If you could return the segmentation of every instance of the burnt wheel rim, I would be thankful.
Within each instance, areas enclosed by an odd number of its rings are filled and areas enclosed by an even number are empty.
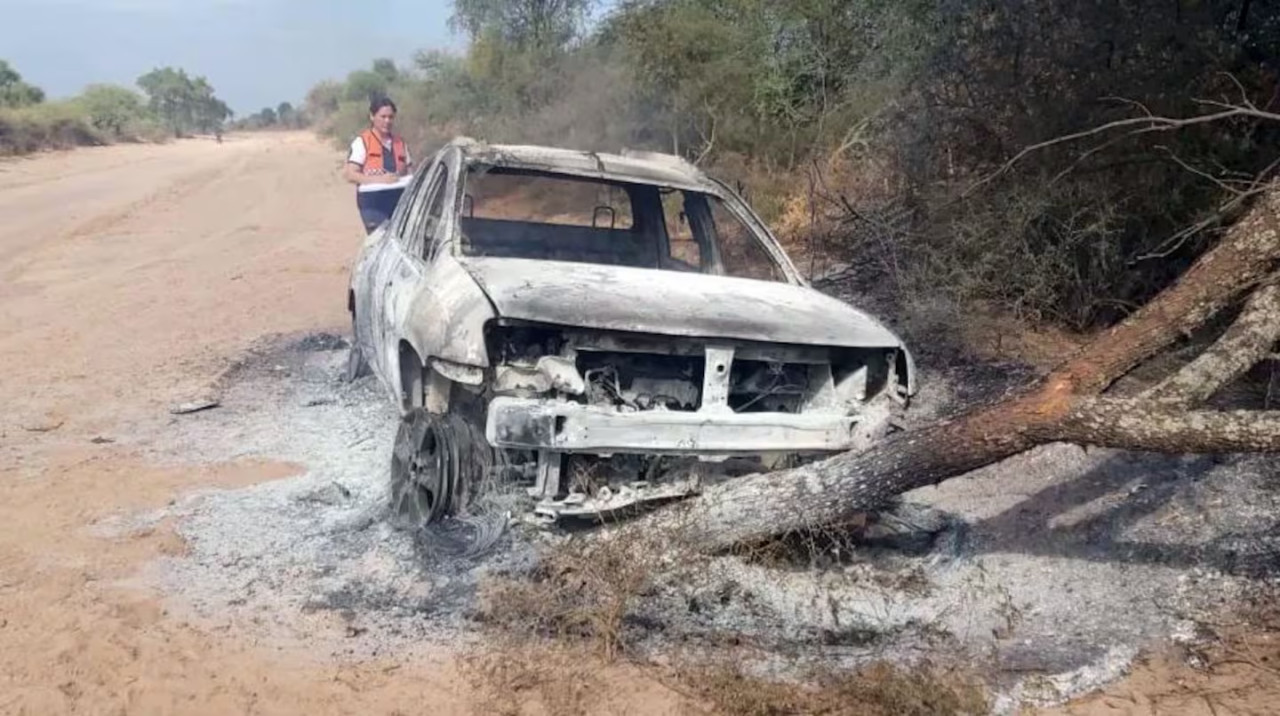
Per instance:
[[[398,517],[415,527],[437,521],[447,512],[456,460],[452,459],[451,440],[439,422],[422,412],[416,411],[403,420],[397,435],[392,467],[392,491],[393,507]]]

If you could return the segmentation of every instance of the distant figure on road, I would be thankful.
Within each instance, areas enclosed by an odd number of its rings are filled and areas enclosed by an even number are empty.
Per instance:
[[[370,127],[362,132],[353,140],[344,173],[346,179],[357,186],[357,205],[367,233],[371,232],[389,218],[395,207],[406,183],[401,180],[411,174],[412,160],[403,139],[392,132],[397,110],[395,103],[387,98],[377,98],[370,103]]]

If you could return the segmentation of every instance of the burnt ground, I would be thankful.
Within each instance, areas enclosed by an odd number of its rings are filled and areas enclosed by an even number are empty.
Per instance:
[[[765,561],[717,557],[662,581],[641,600],[625,627],[635,648],[658,661],[722,652],[729,642],[757,672],[786,675],[810,666],[848,666],[882,658],[904,663],[958,660],[985,671],[999,688],[998,708],[1059,701],[1118,677],[1139,651],[1171,640],[1196,640],[1199,624],[1245,593],[1271,584],[1280,570],[1280,466],[1261,458],[1152,456],[1053,444],[945,484],[911,493],[856,545],[810,544]],[[396,415],[372,378],[343,383],[346,342],[337,336],[309,335],[268,339],[228,371],[215,387],[219,407],[158,421],[145,444],[153,461],[175,464],[260,458],[297,464],[297,476],[244,488],[195,492],[156,512],[120,516],[98,529],[127,534],[172,519],[189,549],[153,564],[138,580],[165,593],[168,608],[206,629],[250,632],[265,643],[301,645],[316,653],[361,656],[463,648],[478,641],[477,588],[487,575],[527,574],[538,551],[564,538],[517,523],[480,556],[458,556],[473,535],[469,525],[425,535],[394,528],[385,509],[387,468]],[[970,365],[926,376],[917,419],[1000,394],[1031,376],[1025,367]]]

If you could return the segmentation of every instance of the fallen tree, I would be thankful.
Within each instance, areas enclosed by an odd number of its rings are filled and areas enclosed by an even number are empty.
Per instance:
[[[1046,443],[1063,442],[1138,450],[1185,453],[1280,452],[1280,411],[1217,411],[1201,407],[1218,390],[1270,356],[1280,331],[1280,180],[1256,181],[1253,203],[1240,220],[1175,283],[1138,311],[1101,335],[1037,383],[999,402],[926,427],[895,434],[866,452],[844,454],[794,469],[745,477],[708,488],[700,497],[668,507],[622,529],[623,534],[650,533],[654,530],[678,530],[693,543],[713,551],[814,527],[843,524],[907,491],[948,480]],[[1164,349],[1243,301],[1244,305],[1227,330],[1197,358],[1158,385],[1135,397],[1109,394],[1115,382]]]

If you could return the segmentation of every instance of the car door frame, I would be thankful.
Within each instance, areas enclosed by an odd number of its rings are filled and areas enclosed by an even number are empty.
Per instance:
[[[390,218],[367,236],[353,271],[352,294],[349,308],[353,313],[353,339],[374,372],[385,380],[386,376],[381,359],[381,342],[378,338],[380,334],[382,290],[380,283],[381,267],[385,264],[388,244],[392,243],[393,228],[403,225],[409,206],[417,195],[424,175],[415,177],[403,194]]]
[[[379,359],[383,361],[388,387],[396,398],[400,396],[404,383],[402,379],[400,354],[405,322],[411,306],[420,291],[427,270],[426,259],[425,217],[438,193],[446,190],[448,183],[447,167],[442,161],[442,154],[438,154],[422,173],[420,190],[407,208],[405,218],[396,226],[388,245],[385,264],[380,277],[381,295],[378,308],[381,319],[376,339],[381,348]]]

